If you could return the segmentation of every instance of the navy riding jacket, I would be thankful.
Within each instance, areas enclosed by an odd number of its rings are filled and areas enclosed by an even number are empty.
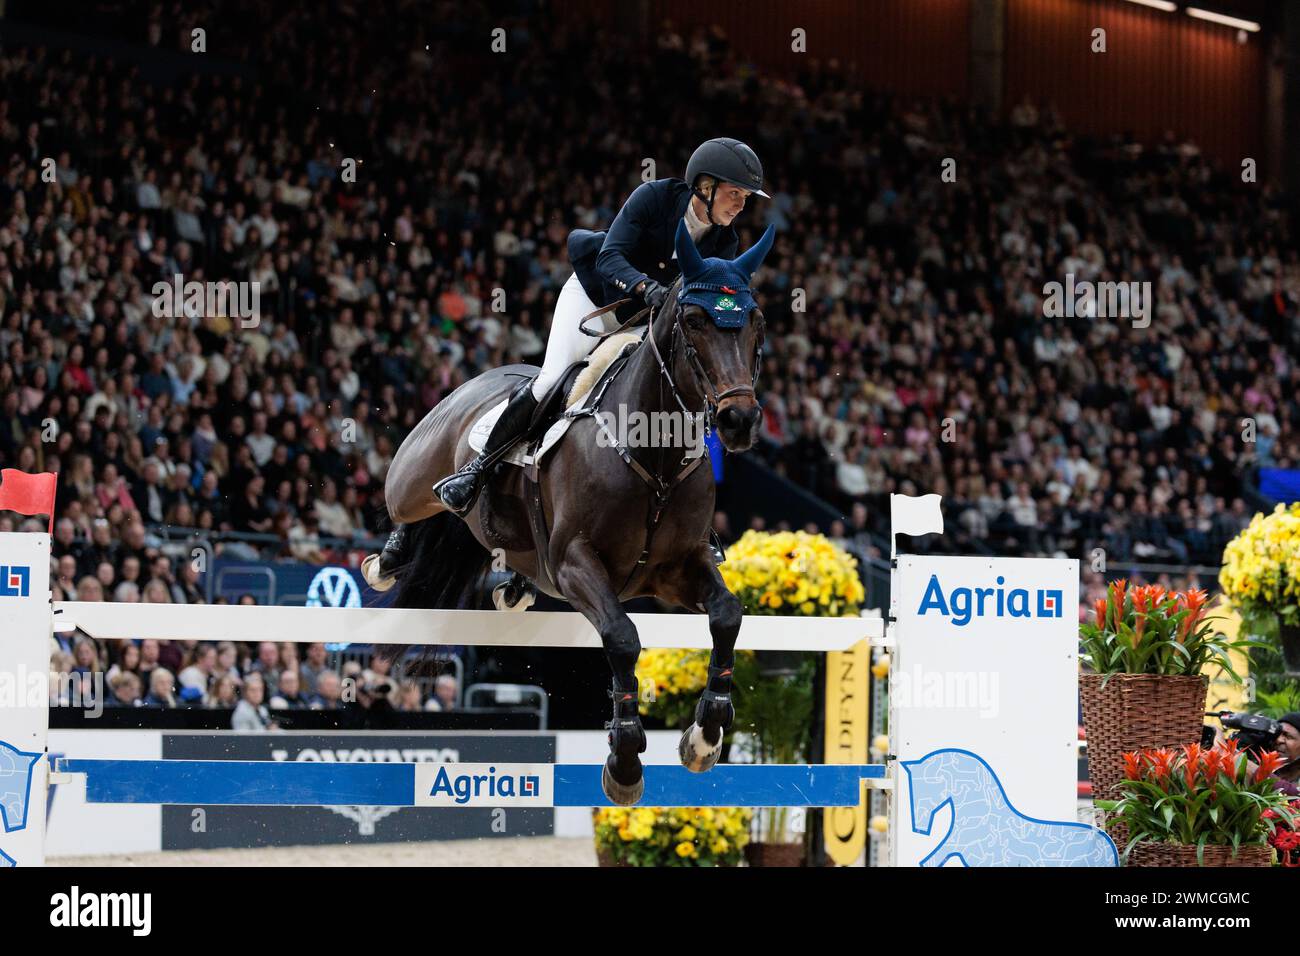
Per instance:
[[[674,251],[674,238],[678,223],[684,216],[691,197],[690,187],[682,180],[669,178],[642,184],[629,197],[606,233],[577,228],[568,236],[568,252],[581,286],[595,305],[603,306],[622,298],[635,295],[632,290],[642,281],[652,278],[667,288],[681,272]],[[738,236],[733,226],[711,225],[696,244],[702,256],[732,259],[737,254]],[[618,311],[623,319],[643,307],[639,299]]]

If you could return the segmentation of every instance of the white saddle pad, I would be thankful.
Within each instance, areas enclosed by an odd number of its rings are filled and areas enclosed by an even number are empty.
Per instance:
[[[558,442],[572,422],[571,418],[561,416],[546,432],[535,456],[530,457],[526,452],[526,443],[520,441],[514,445],[502,460],[525,468],[535,460],[539,462]],[[471,448],[476,452],[481,453],[494,425],[508,403],[508,399],[504,399],[481,416],[472,427],[468,440]]]

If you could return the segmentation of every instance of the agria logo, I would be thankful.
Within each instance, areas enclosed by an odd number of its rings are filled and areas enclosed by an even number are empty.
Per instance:
[[[537,775],[506,773],[498,774],[495,767],[488,767],[488,773],[454,773],[455,765],[444,765],[439,768],[431,788],[430,797],[450,797],[456,804],[464,804],[476,798],[517,798],[538,797],[540,793],[540,779]]]
[[[946,594],[936,574],[932,574],[917,613],[921,617],[932,611],[949,618],[955,626],[965,626],[975,617],[1058,618],[1062,616],[1063,592],[1058,589],[1035,589],[1032,598],[1029,590],[1024,588],[1005,589],[1005,577],[997,576],[996,587],[980,588],[956,588]]]
[[[0,565],[0,597],[28,597],[30,590],[30,566],[10,566]]]

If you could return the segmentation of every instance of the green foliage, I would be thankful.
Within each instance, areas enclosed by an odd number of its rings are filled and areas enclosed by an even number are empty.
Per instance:
[[[760,654],[737,656],[733,685],[737,713],[733,730],[748,735],[744,749],[753,762],[787,764],[807,762],[811,739],[814,703],[813,687],[816,668],[815,656],[800,654],[797,666],[791,670],[764,670],[765,655]],[[783,842],[789,819],[789,808],[766,808],[760,811],[761,839],[765,842]]]

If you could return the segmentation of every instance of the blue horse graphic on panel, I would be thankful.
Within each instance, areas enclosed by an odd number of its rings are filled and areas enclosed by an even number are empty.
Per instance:
[[[24,829],[27,825],[34,767],[44,754],[24,752],[0,740],[0,835]],[[0,867],[12,867],[16,865],[16,861],[0,848]]]
[[[952,810],[952,825],[937,846],[920,862],[920,866],[942,866],[954,858],[969,867],[1000,866],[1077,866],[1118,867],[1118,854],[1114,843],[1106,833],[1086,824],[1070,821],[1044,821],[1021,814],[1012,804],[994,770],[978,755],[962,749],[946,749],[933,752],[918,760],[902,762],[908,777],[913,832],[929,836],[936,813],[946,805]]]

